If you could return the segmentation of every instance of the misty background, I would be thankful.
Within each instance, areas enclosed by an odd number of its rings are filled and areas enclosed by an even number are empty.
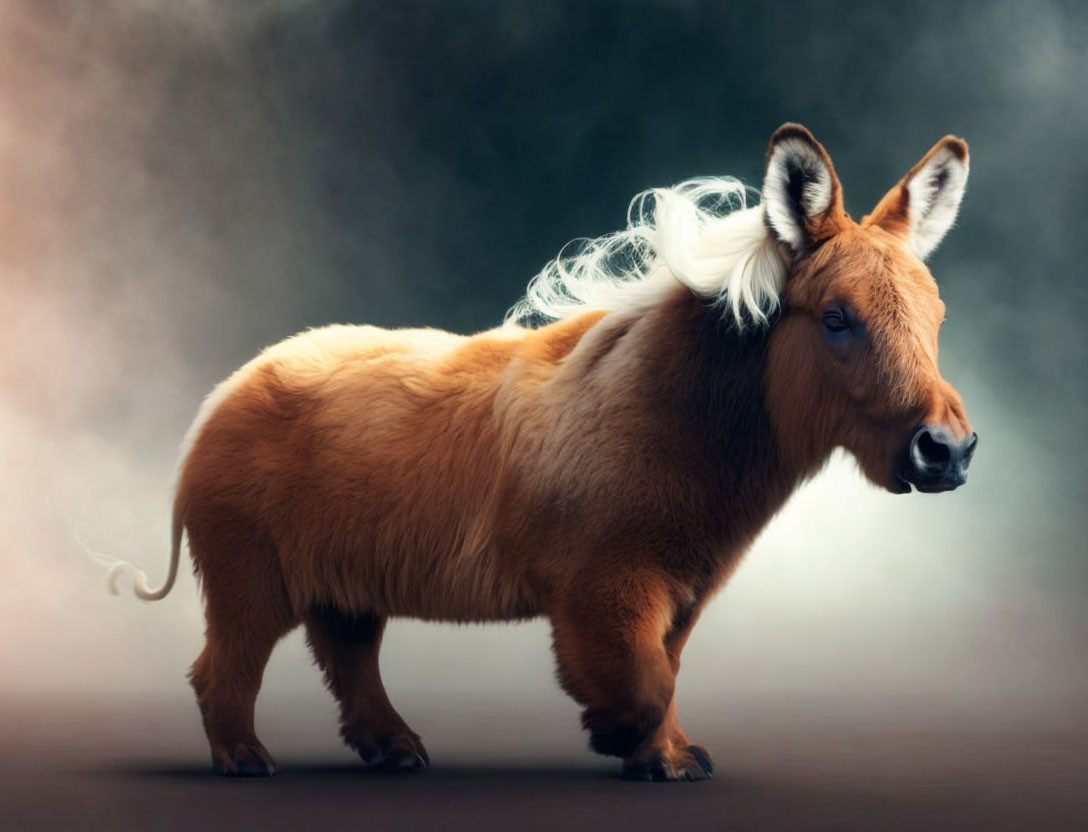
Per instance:
[[[701,174],[732,174],[758,187],[768,135],[787,119],[807,124],[832,154],[851,213],[858,218],[946,132],[971,143],[972,172],[959,223],[930,262],[949,310],[942,338],[942,372],[963,394],[981,441],[968,486],[952,495],[893,497],[865,484],[848,459],[836,459],[766,530],[731,583],[708,608],[687,649],[677,695],[685,725],[787,720],[796,712],[935,725],[941,720],[1083,726],[1088,680],[1086,464],[1088,359],[1085,220],[1088,8],[1076,2],[902,3],[521,2],[366,2],[105,0],[96,3],[19,1],[0,5],[0,698],[177,702],[199,750],[204,742],[184,674],[202,646],[202,610],[186,556],[175,591],[158,605],[107,595],[87,547],[140,564],[156,586],[167,571],[170,494],[178,446],[205,392],[263,347],[307,327],[338,321],[476,331],[497,325],[533,275],[568,239],[616,230],[634,193]],[[527,717],[578,753],[577,709],[554,684],[547,623],[461,627],[394,621],[386,637],[382,669],[392,699],[426,740],[449,707],[481,726],[477,743],[508,744],[492,720]],[[273,655],[258,708],[259,729],[274,755],[294,743],[341,755],[332,706],[297,631]],[[273,710],[307,729],[292,736]]]

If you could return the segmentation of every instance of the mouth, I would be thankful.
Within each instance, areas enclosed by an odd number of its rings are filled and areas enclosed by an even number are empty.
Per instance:
[[[927,482],[910,481],[902,471],[897,471],[895,475],[895,486],[888,489],[894,494],[908,494],[915,490],[921,493],[931,494],[948,492],[958,489],[966,480],[966,475],[962,474],[954,480],[939,480]]]
[[[922,493],[941,493],[955,490],[960,487],[961,483],[936,483],[938,484],[916,485],[917,490]]]

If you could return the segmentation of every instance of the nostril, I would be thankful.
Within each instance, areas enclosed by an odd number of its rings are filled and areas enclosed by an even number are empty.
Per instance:
[[[916,487],[920,491],[932,492],[952,490],[964,484],[970,459],[977,443],[977,435],[973,433],[957,437],[941,424],[920,425],[911,438],[907,458],[899,469],[898,474],[901,479]]]
[[[963,454],[963,458],[966,465],[971,460],[978,444],[978,433],[973,432],[969,441],[968,442]]]
[[[920,432],[915,441],[916,453],[928,467],[937,467],[947,465],[951,460],[952,452],[950,447],[945,443],[934,437],[928,429]]]

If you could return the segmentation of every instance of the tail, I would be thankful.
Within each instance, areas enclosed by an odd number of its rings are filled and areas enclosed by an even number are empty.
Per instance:
[[[109,569],[106,578],[106,584],[111,594],[119,595],[118,583],[122,575],[130,574],[133,579],[135,596],[146,601],[155,601],[163,599],[171,591],[176,579],[179,565],[181,544],[184,527],[184,514],[181,499],[175,499],[172,522],[171,555],[168,574],[162,586],[154,590],[150,590],[146,573],[133,564],[92,550],[80,537],[77,528],[77,540],[91,558]]]

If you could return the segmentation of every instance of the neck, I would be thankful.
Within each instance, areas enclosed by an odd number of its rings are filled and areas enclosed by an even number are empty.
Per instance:
[[[653,308],[636,314],[608,314],[587,332],[562,368],[564,412],[590,438],[578,443],[579,459],[596,459],[600,470],[613,471],[612,461],[619,459],[617,480],[606,487],[625,503],[624,522],[645,523],[645,532],[666,536],[680,549],[731,556],[747,546],[810,470],[784,452],[764,393],[775,327],[746,326],[742,331],[721,312],[680,286]],[[582,466],[581,476],[593,481],[596,477]]]
[[[763,326],[752,322],[740,329],[729,313],[685,292],[676,298],[673,308],[663,308],[665,326],[672,325],[672,337],[657,340],[672,357],[668,371],[662,372],[693,453],[702,455],[702,483],[706,494],[708,517],[718,518],[716,532],[727,550],[747,546],[810,471],[805,464],[783,447],[766,395],[768,373],[778,321]]]

